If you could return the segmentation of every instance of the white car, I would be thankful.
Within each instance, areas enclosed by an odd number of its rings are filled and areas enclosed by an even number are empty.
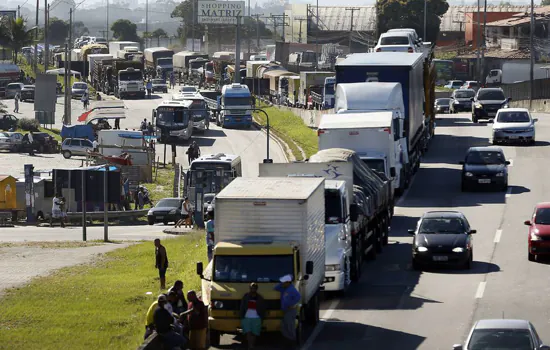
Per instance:
[[[375,48],[375,52],[408,52],[410,53],[419,52],[419,49],[410,33],[406,32],[389,32],[381,35],[379,39],[378,43]]]
[[[86,139],[72,138],[74,139],[65,139],[61,145],[61,149],[63,157],[67,159],[71,158],[71,156],[76,155],[86,156],[88,152],[93,150],[93,146],[92,142]]]
[[[535,144],[535,124],[539,119],[533,119],[528,110],[524,108],[506,108],[504,109],[499,109],[494,119],[494,122],[492,126],[492,143],[497,144],[503,142],[520,142],[532,144]]]
[[[22,148],[22,144],[23,136],[21,133],[17,132],[0,132],[0,150],[8,150],[14,152],[18,151]]]
[[[194,94],[198,93],[198,91],[196,87],[192,86],[182,86],[180,89],[180,93],[185,94]]]
[[[396,29],[391,29],[386,32],[388,33],[405,32],[410,34],[412,37],[414,41],[418,46],[422,46],[422,38],[419,38],[417,33],[415,29],[409,28],[394,28]]]

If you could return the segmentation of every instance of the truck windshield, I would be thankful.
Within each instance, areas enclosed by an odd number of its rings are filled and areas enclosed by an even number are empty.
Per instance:
[[[189,110],[185,108],[179,107],[157,107],[157,124],[165,125],[176,124],[183,124],[184,126],[188,125],[189,121]]]
[[[335,84],[333,83],[329,83],[325,85],[325,95],[334,95],[335,93]]]
[[[205,119],[208,114],[207,107],[205,101],[201,100],[194,100],[190,107],[190,108],[193,118],[194,121],[200,121]]]
[[[251,105],[251,98],[249,97],[225,97],[224,102],[225,106],[247,106],[247,107]]]
[[[203,67],[204,63],[204,61],[199,61],[197,62],[190,62],[191,68],[194,69],[198,69],[202,67]]]
[[[289,274],[294,275],[293,255],[279,255],[267,256],[263,255],[261,256],[216,256],[214,262],[214,281],[219,282],[271,282],[278,283],[280,278],[285,275]]]
[[[231,164],[229,163],[219,162],[197,161],[193,161],[191,165],[191,170],[220,170],[230,171],[231,169]]]
[[[335,190],[325,190],[325,224],[337,224],[343,222],[342,217],[342,205],[340,196],[339,191]]]
[[[315,52],[303,52],[302,57],[301,63],[315,63],[316,59],[316,55]]]
[[[378,172],[385,173],[385,167],[384,160],[382,159],[363,159],[363,161],[370,169]]]
[[[160,58],[157,60],[157,64],[160,65],[172,65],[172,58]]]
[[[140,71],[136,71],[132,72],[120,72],[120,80],[123,81],[131,81],[142,80],[142,72]]]

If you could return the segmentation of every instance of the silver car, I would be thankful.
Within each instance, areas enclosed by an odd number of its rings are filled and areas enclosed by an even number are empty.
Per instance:
[[[22,148],[22,144],[23,136],[21,133],[17,132],[0,132],[0,150],[8,150],[14,152],[18,151]]]
[[[531,322],[525,320],[505,319],[489,319],[487,320],[480,320],[475,323],[464,345],[458,344],[453,345],[453,350],[476,350],[493,349],[528,350],[550,350],[550,347],[544,345]]]
[[[499,109],[496,114],[492,128],[492,143],[497,144],[501,142],[519,142],[531,144],[535,144],[535,124],[538,119],[533,119],[528,110],[524,108],[507,108],[505,109]]]
[[[23,83],[11,83],[6,86],[5,97],[8,98],[14,98],[17,92],[19,92],[23,89],[24,85]]]
[[[84,139],[72,138],[74,139],[65,139],[61,145],[61,149],[63,157],[67,159],[71,158],[71,156],[75,155],[86,156],[88,152],[93,150],[93,145],[91,141]]]
[[[87,84],[82,82],[76,82],[72,84],[71,94],[73,98],[81,98],[84,94],[89,93]]]

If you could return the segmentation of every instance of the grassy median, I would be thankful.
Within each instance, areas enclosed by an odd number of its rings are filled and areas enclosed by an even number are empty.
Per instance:
[[[141,343],[143,339],[145,315],[149,306],[159,293],[158,274],[154,267],[154,247],[152,242],[144,242],[105,254],[92,265],[83,265],[63,269],[50,276],[35,279],[25,287],[8,290],[4,297],[0,299],[2,310],[0,320],[0,347],[12,350],[27,349],[57,350],[63,348],[75,350],[102,349],[136,349]],[[202,233],[194,232],[188,235],[164,241],[170,264],[167,274],[167,286],[172,284],[177,278],[185,282],[185,290],[192,289],[199,290],[200,281],[195,272],[195,262],[206,260],[206,249]]]
[[[306,126],[301,118],[288,111],[281,110],[275,107],[264,107],[264,109],[269,116],[270,125],[270,129],[290,147],[292,153],[297,160],[304,160],[299,149],[300,147],[308,157],[316,153],[318,149],[318,143],[316,131],[313,130]],[[261,125],[266,125],[266,117],[261,113],[256,113],[255,116]]]

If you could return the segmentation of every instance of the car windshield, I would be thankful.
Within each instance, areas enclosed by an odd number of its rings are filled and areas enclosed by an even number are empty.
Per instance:
[[[214,281],[219,282],[273,282],[278,283],[280,278],[288,274],[294,274],[293,263],[293,255],[253,256],[229,256],[217,255],[214,261]]]
[[[493,151],[472,151],[467,155],[466,162],[468,164],[478,165],[499,164],[503,164],[505,160],[503,154],[499,152]]]
[[[535,224],[546,225],[550,225],[550,208],[540,208],[536,210],[535,219]]]
[[[463,82],[461,81],[455,81],[451,83],[453,84],[452,85],[453,87],[457,86],[459,87],[463,85]]]
[[[475,96],[475,92],[473,91],[455,91],[454,97],[457,98],[471,98]]]
[[[192,92],[192,93],[196,92],[196,88],[192,87],[182,87],[180,90],[180,92]]]
[[[504,112],[499,112],[498,116],[497,121],[503,123],[523,123],[530,122],[530,118],[528,112],[511,112],[508,111]]]
[[[448,98],[440,98],[442,99],[437,99],[436,101],[436,105],[441,106],[448,106],[450,103],[450,99]]]
[[[7,87],[8,90],[16,90],[21,88],[21,85],[17,84],[9,84]]]
[[[458,218],[427,218],[423,219],[419,228],[419,233],[424,234],[454,234],[465,233],[466,229],[464,224],[462,220]]]
[[[11,136],[7,133],[0,133],[0,137],[9,137]]]
[[[525,329],[476,329],[472,334],[471,339],[467,347],[469,350],[503,350],[507,349],[520,350],[529,350],[534,349],[534,345],[529,330]]]
[[[377,171],[375,172],[385,173],[385,164],[383,159],[363,159],[363,163],[369,167],[372,170]]]
[[[152,82],[154,84],[165,84],[166,82],[164,80],[160,79],[153,79]]]
[[[203,198],[204,203],[208,203],[213,202],[211,201],[215,198],[215,194],[205,194]]]
[[[505,97],[503,91],[499,90],[481,90],[477,96],[478,100],[505,100]]]
[[[87,89],[87,84],[83,83],[75,83],[73,86],[74,89]]]
[[[168,207],[179,208],[180,206],[181,200],[177,199],[161,199],[157,204],[155,207]]]
[[[246,108],[250,108],[251,102],[251,98],[249,97],[225,97],[224,102],[225,106],[242,106]]]
[[[380,45],[408,45],[409,41],[408,37],[400,36],[390,36],[386,37],[382,37],[380,41]]]
[[[120,76],[120,80],[123,81],[139,81],[143,80],[142,72],[140,71],[127,71],[125,72],[121,72]]]
[[[337,190],[325,190],[325,224],[333,224],[342,223],[342,212],[340,195]]]

